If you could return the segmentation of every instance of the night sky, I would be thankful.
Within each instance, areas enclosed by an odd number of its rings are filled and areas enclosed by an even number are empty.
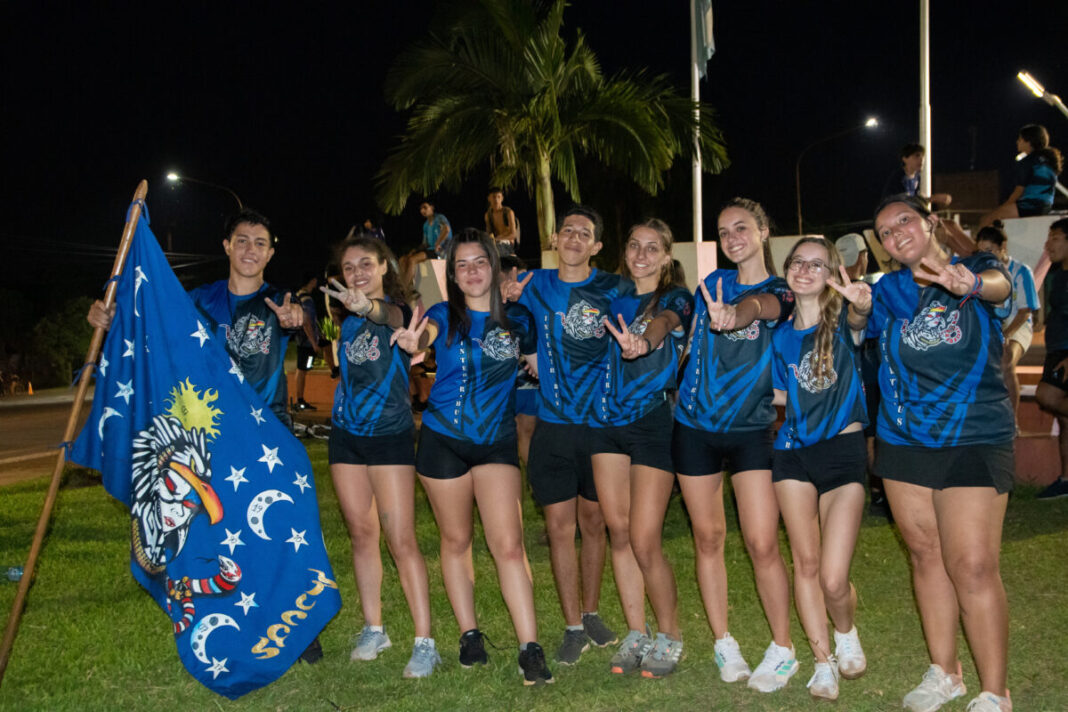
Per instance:
[[[151,224],[163,243],[182,253],[220,255],[221,224],[235,202],[224,192],[192,183],[172,188],[163,178],[169,169],[230,187],[248,204],[270,216],[282,240],[267,278],[291,285],[302,272],[326,262],[328,246],[364,217],[375,214],[372,179],[404,121],[384,103],[381,80],[400,48],[429,30],[434,3],[405,1],[332,3],[181,3],[97,7],[98,3],[8,2],[3,5],[3,218],[0,235],[11,256],[2,265],[0,288],[21,289],[63,278],[59,293],[106,280],[111,260],[90,255],[92,245],[115,246],[128,200],[139,179],[148,178]],[[784,233],[794,232],[794,162],[804,145],[876,115],[882,126],[874,133],[859,131],[812,149],[802,164],[806,221],[823,224],[867,219],[903,142],[917,139],[918,7],[913,3],[798,3],[757,1],[714,2],[716,49],[701,96],[716,107],[733,164],[723,175],[705,177],[706,234],[714,233],[715,205],[736,194],[761,200]],[[1055,147],[1068,148],[1068,120],[1024,89],[1014,74],[1026,68],[1051,90],[1068,98],[1068,2],[951,3],[932,0],[931,39],[934,173],[1011,168],[1017,128],[1033,121],[1049,127]],[[576,0],[565,14],[566,35],[581,27],[608,75],[626,67],[668,74],[681,93],[688,93],[688,4],[624,0]],[[682,164],[670,173],[668,189],[654,199],[595,169],[584,169],[584,199],[605,214],[611,234],[646,214],[665,216],[684,240],[689,237],[690,169]],[[436,203],[456,227],[481,224],[487,175],[481,174],[460,195],[438,194]],[[420,234],[417,196],[401,216],[385,216],[386,234],[394,247],[413,244]],[[532,202],[518,185],[507,200],[523,221],[526,252],[537,244]],[[223,261],[178,273],[199,280],[226,276]],[[557,191],[557,207],[569,201]]]

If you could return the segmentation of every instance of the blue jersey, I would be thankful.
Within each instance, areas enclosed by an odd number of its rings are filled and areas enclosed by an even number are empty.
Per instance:
[[[285,292],[265,283],[254,294],[237,296],[230,292],[227,279],[192,289],[188,294],[206,320],[205,327],[221,339],[235,365],[234,371],[240,379],[244,377],[280,420],[288,426],[292,422],[287,410],[287,384],[284,371],[284,358],[290,332],[282,329],[276,315],[265,302],[264,298],[270,298],[277,304],[283,304]]]
[[[983,444],[1011,443],[1014,437],[1014,418],[1000,368],[1003,346],[1000,320],[994,306],[976,297],[961,298],[936,285],[920,287],[908,268],[885,275],[873,289],[873,312],[868,324],[868,334],[880,338],[881,362],[879,380],[882,397],[877,425],[877,437],[891,444],[934,448]],[[981,252],[959,261],[975,273],[995,269],[1007,275],[1001,262],[990,253]]]
[[[607,416],[606,388],[608,347],[612,338],[603,325],[603,320],[609,313],[612,300],[620,296],[633,293],[633,283],[617,275],[593,269],[587,279],[580,282],[562,282],[554,269],[532,270],[532,278],[525,288],[519,301],[530,310],[537,326],[537,350],[540,385],[537,418],[553,423],[603,425],[599,419]]]
[[[335,393],[332,421],[334,425],[358,436],[374,436],[401,433],[414,427],[411,411],[409,387],[410,355],[398,346],[389,344],[394,328],[351,314],[342,323],[338,353],[340,365],[340,380]],[[408,305],[401,304],[403,323],[407,324],[412,316]]]
[[[1017,201],[1017,207],[1034,214],[1048,212],[1054,201],[1057,176],[1054,167],[1045,155],[1033,151],[1023,159],[1019,161],[1016,167],[1016,185],[1025,188]]]
[[[1008,326],[1016,317],[1020,309],[1028,309],[1033,312],[1039,309],[1040,305],[1032,270],[1028,266],[1013,259],[1009,258],[1006,268],[1010,277],[1012,292],[1007,303],[1009,311],[1002,321],[1003,326]],[[1033,323],[1032,317],[1029,313],[1026,323]]]
[[[747,431],[768,428],[775,420],[777,415],[772,402],[771,359],[771,335],[776,325],[790,316],[794,305],[793,295],[784,279],[773,276],[756,285],[739,285],[737,270],[720,270],[713,271],[705,280],[705,286],[715,295],[717,280],[722,279],[724,300],[734,305],[749,297],[764,293],[774,295],[780,303],[781,314],[777,320],[757,320],[746,327],[728,332],[710,331],[706,304],[699,293],[695,294],[695,313],[690,343],[690,355],[684,370],[675,417],[677,421],[691,428],[712,432]]]
[[[839,315],[833,345],[833,368],[829,375],[818,378],[815,372],[814,351],[817,326],[801,330],[794,329],[792,321],[784,323],[773,335],[773,387],[787,393],[785,422],[779,430],[774,447],[781,450],[810,446],[832,438],[853,422],[868,424],[865,398],[855,345],[847,321],[847,304],[844,303]]]
[[[449,345],[449,310],[447,302],[441,302],[428,309],[427,317],[438,325],[438,332],[432,344],[435,350],[437,373],[429,398],[429,405],[423,416],[423,425],[445,436],[478,444],[492,443],[515,437],[515,386],[520,354],[533,354],[536,348],[532,317],[526,308],[518,304],[506,304],[507,326],[496,323],[487,312],[466,310],[471,322],[468,337],[455,333]]]
[[[600,418],[606,426],[620,426],[635,422],[665,402],[669,392],[676,389],[676,376],[679,360],[693,314],[693,298],[686,288],[676,287],[663,294],[655,309],[649,309],[656,292],[620,297],[612,302],[608,316],[615,326],[618,322],[615,315],[622,315],[631,333],[643,335],[649,323],[662,311],[669,310],[678,314],[681,324],[650,353],[636,359],[624,360],[617,344],[610,348],[607,402],[607,413]]]

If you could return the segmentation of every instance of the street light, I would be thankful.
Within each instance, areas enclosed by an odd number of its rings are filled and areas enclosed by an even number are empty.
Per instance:
[[[800,181],[800,167],[801,161],[805,153],[812,148],[817,145],[862,129],[870,129],[878,127],[878,121],[876,117],[869,117],[863,123],[843,130],[816,140],[804,147],[798,156],[795,166],[795,180],[796,192],[798,235],[804,234],[802,223],[801,192]]]
[[[1017,75],[1018,79],[1033,93],[1035,97],[1042,99],[1051,106],[1055,107],[1068,118],[1068,109],[1058,95],[1048,92],[1028,71],[1020,71]]]
[[[241,200],[235,191],[225,186],[198,179],[180,175],[173,171],[167,173],[166,178],[170,183],[188,182],[200,184],[224,191],[227,193],[237,202],[239,210],[243,210],[244,206]]]

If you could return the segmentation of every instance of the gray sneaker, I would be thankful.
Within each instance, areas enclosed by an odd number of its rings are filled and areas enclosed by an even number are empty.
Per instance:
[[[586,633],[582,630],[577,630],[565,629],[563,641],[557,651],[556,658],[559,663],[565,665],[572,665],[578,662],[582,653],[589,649],[590,641]]]
[[[403,672],[403,678],[422,678],[429,677],[437,664],[441,663],[441,659],[438,653],[433,639],[424,639],[414,645],[411,657]]]
[[[673,672],[677,666],[683,650],[683,641],[670,639],[663,633],[657,633],[655,641],[649,653],[643,657],[641,664],[642,676],[646,678],[661,678]]]
[[[354,661],[360,660],[365,661],[374,660],[382,650],[391,647],[391,642],[384,629],[380,631],[376,631],[365,625],[362,629],[356,641],[355,646],[349,658]]]
[[[582,623],[586,634],[594,646],[603,648],[618,643],[618,636],[611,630],[607,627],[597,613],[586,613],[582,615]]]
[[[648,629],[645,633],[632,630],[627,635],[622,642],[619,649],[611,659],[610,668],[611,673],[624,675],[637,671],[643,658],[653,646],[653,641],[648,634]]]

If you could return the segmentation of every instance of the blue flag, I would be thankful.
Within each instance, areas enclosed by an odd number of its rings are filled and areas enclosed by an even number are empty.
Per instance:
[[[305,448],[274,415],[245,380],[173,274],[143,214],[115,293],[117,310],[100,359],[92,412],[67,459],[101,471],[105,489],[131,509],[131,572],[170,616],[180,659],[194,677],[215,692],[233,699],[273,681],[286,672],[340,608],[340,598],[324,546],[312,469]]]
[[[694,11],[695,25],[693,29],[696,36],[697,60],[699,75],[703,78],[707,76],[707,63],[715,51],[713,32],[713,16],[711,0],[691,0],[694,4]]]

